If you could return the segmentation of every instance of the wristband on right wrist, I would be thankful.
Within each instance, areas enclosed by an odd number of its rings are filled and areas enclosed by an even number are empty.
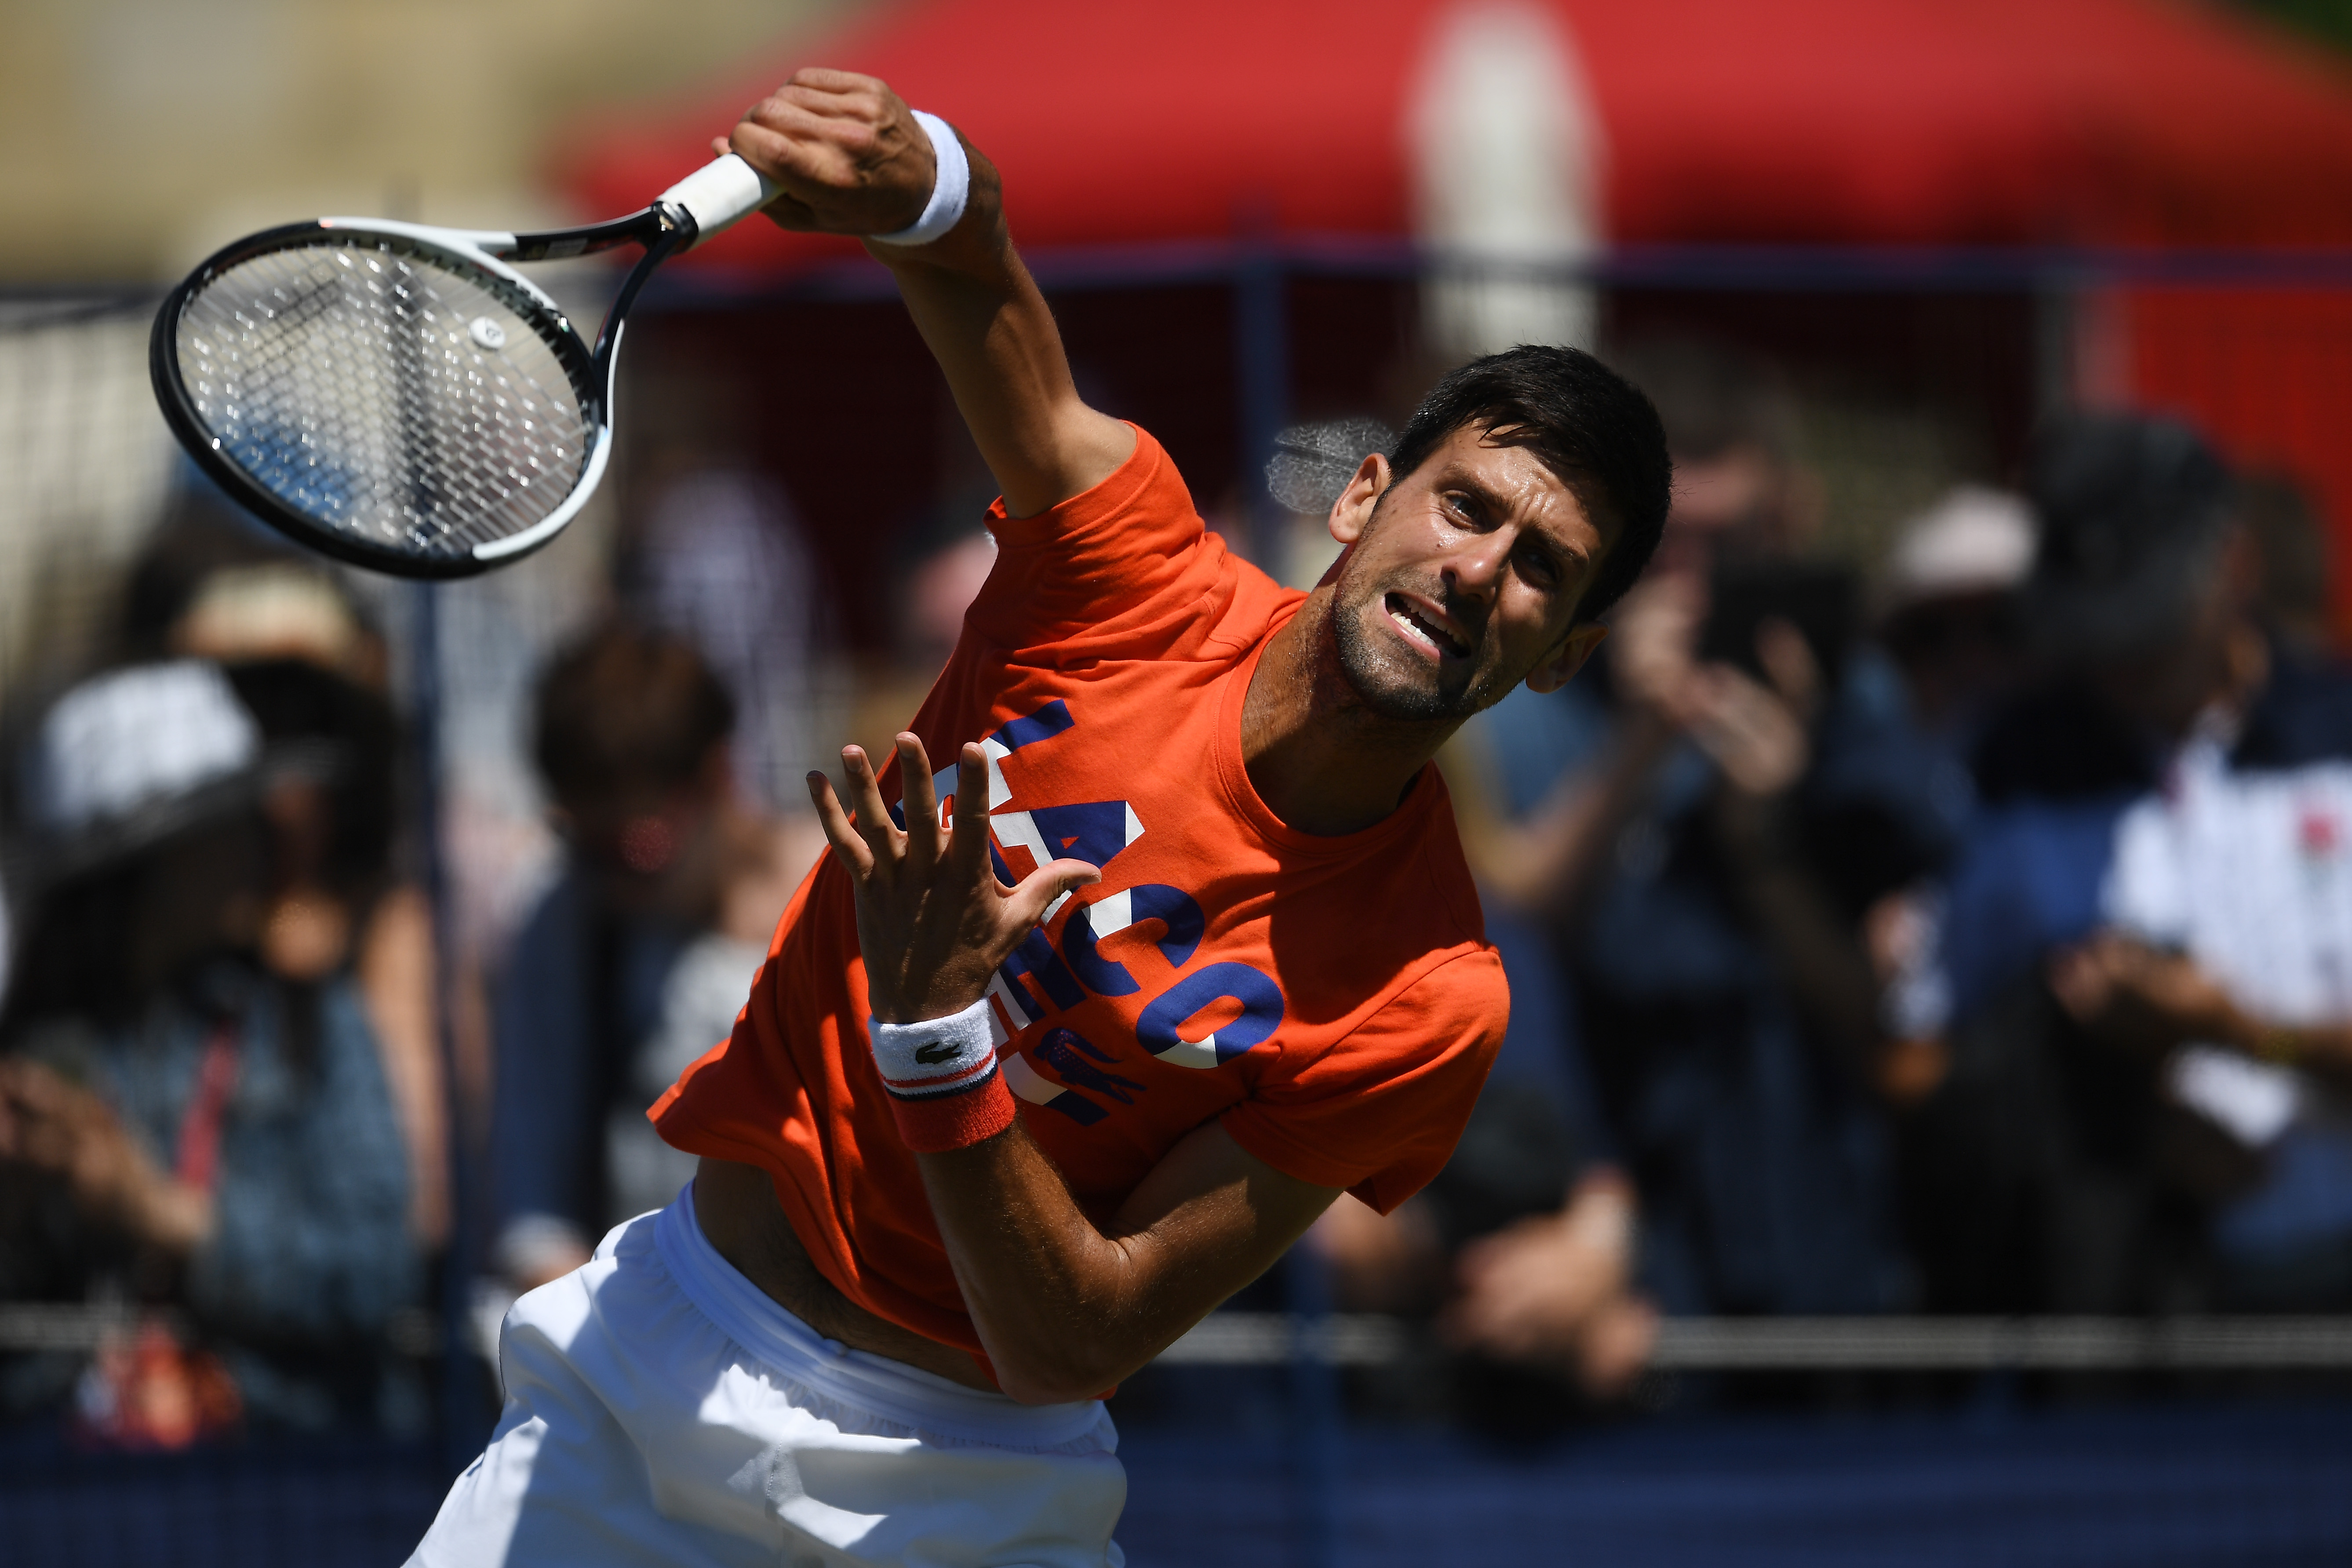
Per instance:
[[[999,1070],[990,1006],[984,997],[961,1012],[946,1017],[903,1025],[884,1024],[868,1017],[868,1043],[903,1140],[916,1152],[943,1152],[977,1143],[1003,1131],[1017,1112],[1013,1099]]]
[[[898,231],[869,237],[877,242],[899,247],[914,247],[928,244],[946,235],[961,220],[969,199],[970,166],[962,144],[952,126],[937,116],[919,110],[909,111],[929,138],[935,155],[935,182],[924,209],[915,223]]]

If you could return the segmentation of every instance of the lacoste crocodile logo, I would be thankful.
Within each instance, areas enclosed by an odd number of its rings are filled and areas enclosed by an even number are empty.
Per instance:
[[[925,1065],[938,1065],[953,1061],[960,1056],[960,1047],[950,1042],[931,1042],[919,1046],[913,1054],[915,1062]]]

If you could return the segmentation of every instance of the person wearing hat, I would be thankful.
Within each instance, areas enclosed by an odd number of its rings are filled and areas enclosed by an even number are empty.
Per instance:
[[[1956,487],[1901,527],[1872,584],[1877,639],[1901,672],[1911,711],[1923,729],[1964,751],[2021,675],[2014,600],[2032,567],[2035,541],[2031,510],[2021,497],[1972,483]]]
[[[27,1352],[0,1375],[1,1414],[23,1419],[65,1411],[83,1439],[110,1446],[177,1447],[242,1423],[310,1427],[413,1425],[423,1408],[383,1348],[389,1316],[414,1298],[420,1265],[407,1229],[407,1160],[364,1005],[345,973],[285,979],[266,962],[279,851],[267,807],[273,791],[329,776],[347,761],[330,742],[274,745],[219,666],[186,658],[116,669],[73,687],[47,711],[20,760],[10,884],[25,890],[14,982],[0,1018],[0,1298],[89,1302],[102,1319],[98,1353]]]
[[[246,520],[215,494],[185,492],[127,569],[114,637],[121,664],[196,658],[218,664],[271,744],[332,742],[349,754],[331,778],[279,772],[265,802],[275,847],[271,906],[264,923],[261,956],[274,973],[300,984],[348,969],[360,982],[409,1148],[412,1230],[424,1247],[440,1247],[451,1230],[446,1085],[436,1025],[432,910],[413,867],[404,876],[394,848],[399,827],[399,723],[388,699],[387,646],[363,608],[332,570]],[[479,984],[461,956],[450,988],[467,995]]]
[[[2352,671],[2270,637],[2256,613],[2263,568],[2234,474],[2192,430],[2163,418],[2103,414],[2072,418],[2043,432],[2030,459],[2029,492],[2041,529],[2021,613],[2042,678],[1988,727],[1972,760],[1983,809],[1948,879],[1909,1012],[1912,1033],[1937,1037],[1937,1069],[1916,1077],[1906,1130],[1906,1199],[1932,1303],[1959,1310],[2131,1311],[2200,1300],[2315,1309],[2352,1303],[2352,1143],[2327,1127],[2326,1081],[2352,1074]]]

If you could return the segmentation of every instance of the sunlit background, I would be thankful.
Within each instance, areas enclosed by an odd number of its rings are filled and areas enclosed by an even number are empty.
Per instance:
[[[574,0],[0,0],[0,1098],[73,1127],[105,1192],[15,1144],[0,1162],[0,1556],[28,1562],[398,1563],[496,1415],[489,1346],[504,1305],[681,1179],[635,1112],[728,1027],[784,898],[822,844],[794,803],[801,771],[911,716],[987,569],[990,480],[884,274],[854,246],[747,224],[656,279],[623,351],[613,474],[559,542],[509,571],[429,590],[303,559],[239,516],[172,443],[149,390],[148,336],[163,290],[214,248],[256,227],[336,212],[510,230],[622,215],[696,166],[747,104],[802,64],[868,69],[962,129],[1003,170],[1013,232],[1053,302],[1085,395],[1163,440],[1212,526],[1277,579],[1309,587],[1334,556],[1319,510],[1444,370],[1522,341],[1592,348],[1659,401],[1683,479],[1664,568],[1711,595],[1674,656],[1734,665],[1801,739],[1788,773],[1760,784],[1695,733],[1652,733],[1631,650],[1554,701],[1513,698],[1443,759],[1516,997],[1498,1085],[1445,1180],[1387,1222],[1346,1199],[1305,1247],[1114,1398],[1132,1478],[1132,1563],[2323,1563],[2352,1555],[2352,6],[2334,0],[915,0],[903,4]],[[2132,412],[2180,421],[2234,470],[2236,532],[2192,567],[2233,629],[2179,715],[2074,647],[2036,560],[2038,440],[2071,418]],[[2139,983],[2094,932],[2132,930],[2134,821],[2158,837],[2206,752],[2272,780],[2293,855],[2210,858],[2174,937],[2227,995],[2150,1046],[2098,1007]],[[2131,761],[2098,773],[2080,724],[2008,718],[2096,687]],[[2166,531],[2190,482],[2169,469],[2122,507],[2122,561]],[[580,320],[600,316],[619,271],[575,261],[537,274]],[[1620,616],[1618,645],[1673,643],[1655,599]]]

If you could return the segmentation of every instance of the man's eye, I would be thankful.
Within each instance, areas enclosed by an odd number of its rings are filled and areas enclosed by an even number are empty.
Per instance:
[[[1521,552],[1521,570],[1531,585],[1549,588],[1559,582],[1560,574],[1559,565],[1549,555],[1538,551]]]

